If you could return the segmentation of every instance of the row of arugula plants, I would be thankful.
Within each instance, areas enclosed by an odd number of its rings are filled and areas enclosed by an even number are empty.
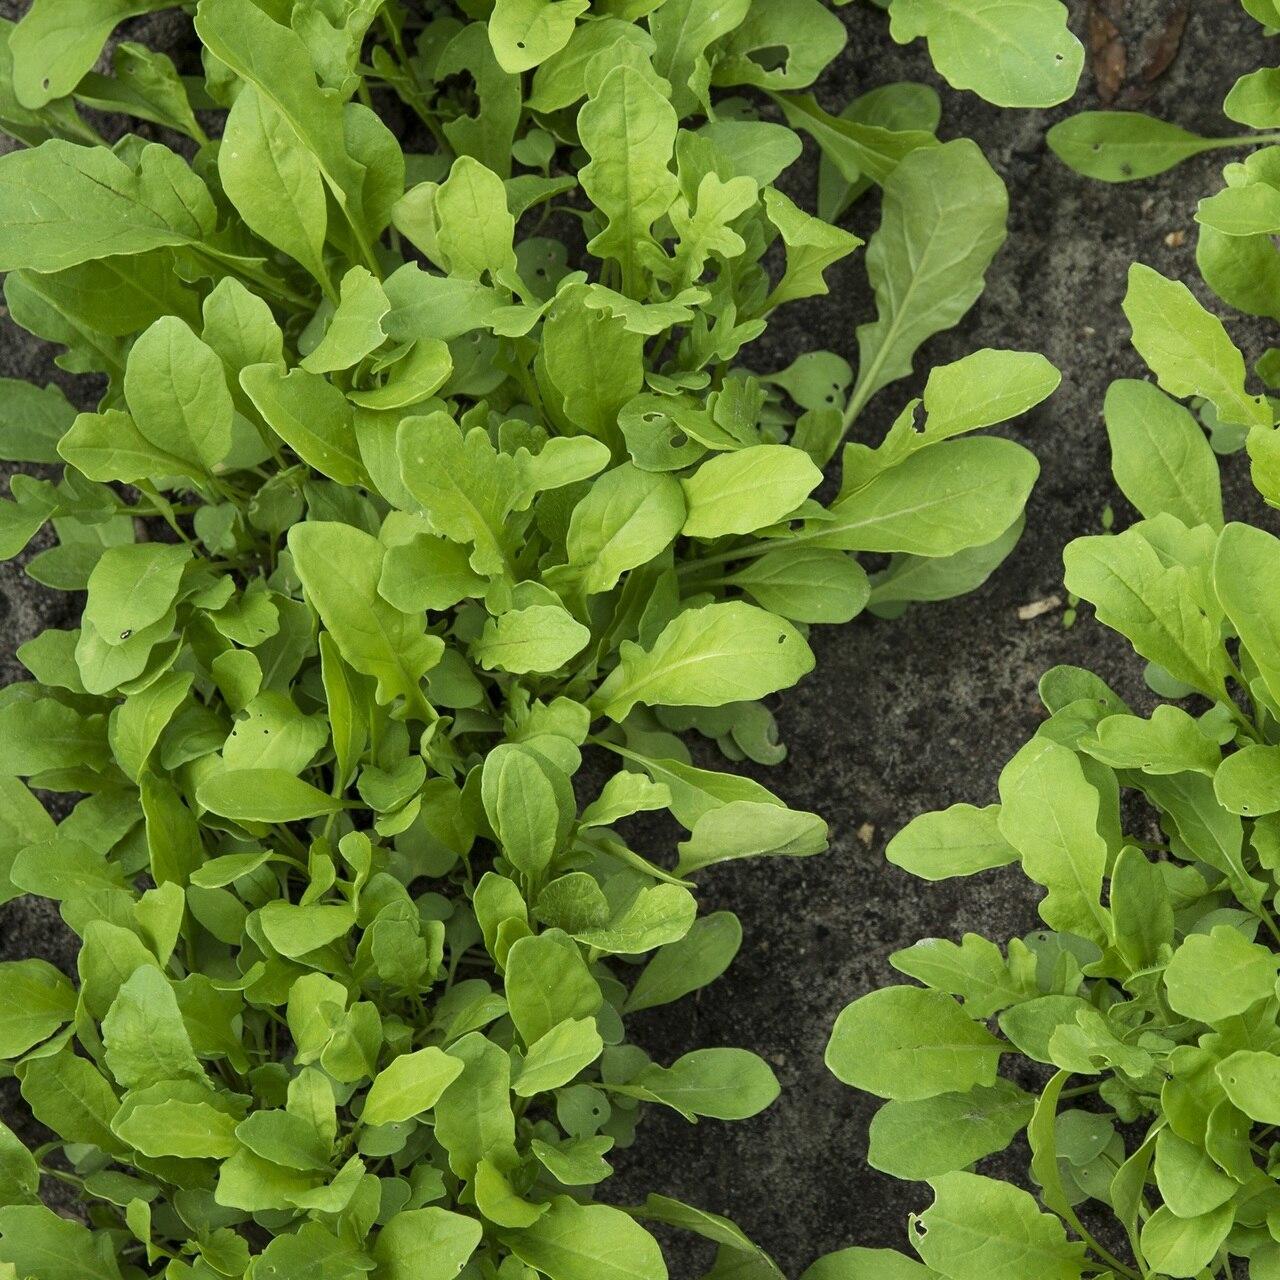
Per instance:
[[[959,805],[914,819],[889,843],[888,860],[929,883],[1015,865],[1044,893],[1038,911],[1046,928],[1003,942],[968,933],[958,941],[929,937],[892,955],[892,966],[921,985],[892,985],[855,1000],[837,1019],[826,1058],[839,1079],[886,1100],[870,1126],[869,1163],[898,1178],[929,1182],[934,1203],[908,1225],[918,1262],[891,1251],[851,1249],[818,1262],[807,1280],[1145,1280],[1149,1277],[1280,1278],[1280,922],[1280,537],[1224,510],[1219,458],[1246,451],[1253,486],[1268,507],[1280,507],[1280,449],[1275,428],[1280,350],[1266,349],[1249,369],[1223,323],[1183,285],[1135,263],[1123,305],[1135,346],[1155,381],[1114,381],[1103,406],[1116,484],[1141,519],[1119,534],[1081,537],[1065,548],[1065,586],[1132,645],[1158,704],[1139,715],[1095,672],[1061,665],[1042,676],[1043,724],[1000,773],[998,804]],[[1111,182],[1152,176],[1206,150],[1264,144],[1224,170],[1225,187],[1197,204],[1197,263],[1207,287],[1225,303],[1251,316],[1280,321],[1280,146],[1280,69],[1244,74],[1225,99],[1224,114],[1259,133],[1207,138],[1139,113],[1087,112],[1051,129],[1050,146],[1077,171]],[[973,1166],[1023,1137],[1031,1160],[1017,1184],[977,1174]],[[1268,0],[1246,0],[1247,12],[1280,30],[1280,11]]]
[[[0,1055],[36,1125],[0,1132],[0,1275],[27,1278],[661,1280],[668,1271],[647,1222],[696,1233],[718,1246],[712,1277],[781,1275],[731,1221],[656,1193],[625,1209],[593,1198],[649,1104],[724,1121],[753,1116],[778,1094],[771,1069],[745,1049],[702,1048],[661,1064],[626,1039],[627,1016],[690,996],[723,974],[743,939],[731,912],[697,915],[696,875],[731,858],[820,853],[827,826],[707,756],[768,765],[784,753],[766,699],[812,669],[807,630],[976,588],[1014,547],[1037,468],[1029,450],[980,430],[1014,419],[1052,394],[1059,375],[1040,355],[986,350],[934,370],[879,444],[849,439],[872,398],[912,373],[918,348],[969,311],[1005,235],[1006,190],[972,141],[938,141],[939,99],[923,84],[882,85],[830,115],[806,92],[844,46],[845,25],[817,0],[469,0],[420,8],[375,0],[201,0],[193,8],[199,70],[127,40],[94,67],[117,22],[170,4],[42,1],[0,33],[0,127],[26,147],[0,158],[0,262],[10,316],[103,388],[97,412],[78,414],[57,388],[0,383],[2,456],[23,465],[0,512],[0,553],[45,538],[25,568],[44,587],[87,594],[78,628],[45,631],[17,653],[32,678],[0,690],[0,896],[49,898],[78,940],[78,983],[35,957],[0,965]],[[1008,945],[924,943],[894,958],[923,987],[888,988],[845,1010],[828,1057],[840,1078],[889,1098],[872,1131],[872,1163],[933,1184],[937,1202],[911,1229],[921,1259],[855,1248],[816,1264],[818,1280],[1227,1274],[1228,1254],[1275,1268],[1265,1098],[1277,1020],[1273,917],[1280,622],[1257,587],[1280,551],[1263,531],[1224,523],[1213,453],[1248,446],[1263,496],[1280,498],[1269,401],[1246,391],[1243,358],[1184,288],[1137,268],[1126,309],[1159,385],[1120,383],[1107,400],[1118,481],[1144,522],[1069,549],[1068,586],[1134,642],[1162,695],[1211,698],[1198,718],[1172,704],[1141,720],[1087,672],[1050,673],[1045,727],[1002,776],[1001,806],[919,818],[893,843],[892,858],[929,879],[1023,861],[1051,930]],[[893,38],[924,38],[942,76],[1005,107],[1051,105],[1071,95],[1084,59],[1055,0],[1005,4],[995,60],[988,14],[950,0],[891,0]],[[1233,306],[1273,315],[1279,199],[1261,149],[1201,209],[1201,266]],[[767,374],[751,356],[773,310],[853,278],[858,239],[834,224],[863,197],[882,207],[864,258],[876,314],[856,331],[857,365],[816,349]],[[1215,144],[1139,116],[1095,112],[1056,127],[1050,145],[1069,165],[1106,179],[1139,177]],[[1041,1198],[966,1170],[1027,1128]],[[1280,76],[1262,71],[1233,90],[1233,118],[1264,132],[1280,124]],[[821,152],[817,218],[782,191],[807,137]],[[1139,790],[1163,817],[1137,840],[1121,836],[1120,789]],[[1040,1098],[995,1075],[1006,1053],[1046,1065]],[[630,818],[665,811],[682,831],[673,860]],[[1089,1235],[1089,1200],[1113,1206],[1124,1230]],[[814,496],[837,456],[838,487]]]

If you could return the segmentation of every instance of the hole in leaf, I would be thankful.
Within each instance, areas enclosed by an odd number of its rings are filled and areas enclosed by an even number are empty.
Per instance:
[[[682,431],[677,431],[672,436],[670,440],[671,446],[677,449],[681,448],[689,442],[688,436]]]
[[[770,45],[750,51],[748,57],[765,71],[786,73],[786,65],[790,51],[788,47],[783,45]]]

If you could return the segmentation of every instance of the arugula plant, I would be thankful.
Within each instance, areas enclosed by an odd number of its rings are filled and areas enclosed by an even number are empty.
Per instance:
[[[194,10],[205,75],[197,81],[142,45],[117,45],[108,75],[89,70],[116,20],[162,6],[40,2],[0,40],[0,124],[28,147],[0,158],[0,263],[11,317],[105,387],[98,411],[77,414],[58,389],[0,383],[3,456],[45,470],[15,474],[0,513],[0,553],[11,558],[49,526],[26,571],[45,587],[86,593],[79,627],[45,632],[18,650],[32,679],[0,690],[0,897],[46,897],[80,940],[77,983],[36,958],[7,962],[0,985],[0,1057],[51,1139],[31,1149],[0,1127],[0,1266],[32,1280],[445,1276],[662,1279],[667,1269],[644,1220],[689,1230],[721,1246],[716,1273],[778,1271],[729,1221],[658,1195],[627,1211],[591,1201],[648,1103],[725,1121],[755,1115],[778,1091],[769,1066],[739,1048],[700,1049],[661,1065],[625,1039],[624,1016],[681,999],[720,977],[742,941],[732,913],[697,914],[693,876],[731,858],[819,853],[827,827],[748,778],[697,766],[681,734],[701,733],[733,761],[782,757],[767,698],[812,669],[807,627],[953,594],[981,582],[1015,542],[1037,464],[1021,445],[972,433],[1017,416],[1053,392],[1058,375],[1039,355],[984,350],[935,371],[880,445],[847,444],[835,497],[815,500],[823,470],[874,395],[911,372],[917,348],[971,307],[1004,234],[1005,188],[970,141],[938,142],[936,99],[918,86],[888,86],[833,118],[800,93],[842,47],[844,27],[814,0],[700,5],[467,4],[414,23],[398,5],[202,0]],[[858,331],[859,370],[821,351],[765,376],[741,361],[776,306],[817,294],[857,239],[801,209],[774,184],[802,150],[794,129],[760,117],[771,101],[825,148],[824,198],[845,207],[873,186],[883,189],[883,220],[867,251],[878,314]],[[631,847],[627,818],[666,810],[685,831],[673,863]],[[170,131],[177,146],[109,135],[104,109]],[[74,1222],[40,1200],[55,1181],[81,1206]],[[425,150],[406,153],[387,122],[408,114]],[[859,554],[890,557],[869,576]]]
[[[1194,1277],[1205,1280],[1280,1276],[1280,1188],[1274,1143],[1280,1070],[1280,928],[1276,916],[1280,865],[1280,539],[1257,525],[1225,520],[1216,453],[1247,447],[1257,490],[1277,507],[1275,401],[1249,388],[1244,358],[1221,323],[1184,286],[1136,264],[1124,304],[1136,346],[1157,380],[1113,383],[1104,404],[1117,484],[1142,518],[1121,534],[1079,538],[1065,549],[1066,585],[1147,662],[1147,684],[1164,699],[1149,716],[1136,713],[1094,673],[1059,666],[1040,682],[1047,719],[1001,773],[997,805],[960,805],[915,819],[889,844],[888,859],[929,882],[1015,864],[1045,892],[1038,909],[1045,928],[1001,944],[978,935],[922,941],[891,956],[892,966],[921,985],[886,986],[848,1005],[835,1024],[826,1060],[839,1079],[886,1100],[872,1122],[868,1162],[893,1176],[930,1183],[934,1203],[908,1226],[919,1263],[891,1251],[851,1249],[815,1263],[808,1280],[862,1280],[874,1276],[968,1280]],[[975,1173],[973,1166],[1023,1135],[1030,1149],[1029,1180],[1018,1185]]]

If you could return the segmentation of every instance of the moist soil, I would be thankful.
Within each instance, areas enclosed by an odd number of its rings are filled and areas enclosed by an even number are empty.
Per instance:
[[[1009,871],[935,886],[917,882],[884,861],[885,842],[915,814],[961,801],[991,803],[1001,765],[1034,730],[1042,714],[1036,694],[1038,676],[1059,662],[1091,667],[1139,705],[1147,702],[1139,661],[1086,611],[1069,627],[1060,604],[1025,619],[1023,606],[1064,598],[1060,551],[1071,538],[1100,532],[1109,505],[1121,527],[1134,516],[1112,484],[1100,408],[1109,381],[1142,374],[1120,306],[1128,264],[1138,259],[1196,289],[1194,208],[1197,198],[1218,188],[1223,153],[1198,158],[1161,177],[1119,187],[1092,182],[1068,172],[1044,145],[1045,129],[1069,113],[1106,105],[1143,108],[1206,135],[1232,131],[1219,106],[1237,76],[1276,60],[1260,28],[1229,0],[1068,0],[1073,27],[1092,50],[1077,98],[1054,111],[1003,111],[947,88],[933,72],[922,45],[895,46],[881,11],[859,3],[840,10],[850,32],[849,46],[816,87],[818,99],[831,112],[877,85],[910,78],[935,85],[944,98],[942,137],[973,136],[1010,188],[1010,233],[980,301],[958,327],[927,344],[917,364],[922,371],[985,346],[1039,349],[1065,373],[1057,395],[1007,433],[1035,450],[1042,468],[1021,544],[983,589],[954,601],[915,607],[895,622],[867,618],[813,632],[817,671],[776,703],[777,720],[790,754],[780,766],[754,772],[795,806],[823,813],[834,829],[830,851],[805,860],[765,860],[713,869],[701,878],[704,909],[732,909],[744,924],[743,951],[728,974],[700,995],[638,1019],[633,1031],[655,1057],[668,1061],[693,1048],[720,1044],[750,1047],[771,1061],[783,1086],[780,1101],[751,1122],[687,1124],[654,1108],[608,1187],[610,1199],[634,1204],[655,1188],[733,1218],[794,1277],[819,1255],[848,1245],[903,1246],[907,1214],[925,1205],[928,1191],[884,1177],[866,1164],[867,1127],[876,1105],[831,1078],[821,1061],[830,1026],[845,1003],[896,978],[887,958],[919,938],[979,932],[1001,940],[1036,928],[1035,892]],[[784,311],[749,356],[760,372],[779,369],[819,345],[854,359],[856,326],[874,314],[860,253],[831,271],[831,296]],[[20,562],[0,565],[0,680],[22,678],[12,651],[46,626],[74,626],[81,601],[46,591],[21,575]],[[0,908],[0,955],[45,955],[74,973],[74,950],[50,903],[27,899]],[[62,384],[82,407],[91,408],[95,387],[54,369],[51,350],[5,319],[0,322],[0,374]],[[875,443],[923,378],[886,388],[862,417],[857,438]],[[128,36],[186,54],[183,16],[161,15],[129,24]],[[1228,515],[1276,522],[1257,508],[1241,458],[1224,466]],[[708,1264],[703,1244],[671,1239],[672,1280],[694,1280]],[[1270,324],[1229,317],[1232,332],[1255,356],[1274,340]],[[789,188],[813,208],[817,163],[810,147]],[[852,210],[845,223],[864,237],[874,231],[879,213],[870,205]],[[17,1120],[16,1093],[0,1090],[0,1114]],[[19,0],[0,0],[0,14],[14,18],[27,6]],[[655,856],[669,834],[653,833]]]

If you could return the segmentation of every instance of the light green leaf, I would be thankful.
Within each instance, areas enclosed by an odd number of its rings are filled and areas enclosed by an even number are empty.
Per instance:
[[[1205,613],[1197,600],[1192,577],[1182,565],[1166,565],[1140,531],[1131,528],[1120,535],[1077,538],[1064,552],[1066,588],[1094,604],[1099,621],[1126,636],[1139,654],[1170,672],[1174,677],[1212,697],[1224,697],[1223,684],[1228,664],[1216,621]]]
[[[837,1018],[826,1052],[827,1067],[845,1083],[879,1096],[909,1102],[994,1084],[997,1066],[1005,1046],[979,1023],[971,1020],[949,994],[907,986],[889,986],[868,994],[846,1007]]]
[[[502,1240],[518,1258],[552,1280],[667,1280],[668,1273],[657,1242],[639,1224],[618,1209],[598,1204],[583,1205],[563,1195],[553,1200],[548,1211],[527,1229],[502,1233]]]
[[[158,968],[143,966],[123,984],[102,1023],[102,1034],[107,1065],[118,1082],[128,1088],[137,1089],[164,1082],[186,1078],[204,1080],[204,1072],[196,1057],[171,984]]]
[[[1046,139],[1053,153],[1073,170],[1093,179],[1116,183],[1143,179],[1160,174],[1193,156],[1220,146],[1223,140],[1204,138],[1169,122],[1136,112],[1118,111],[1080,112],[1055,125],[1047,132]]]
[[[233,406],[221,361],[182,321],[172,316],[157,321],[137,339],[130,351],[124,378],[124,392],[137,430],[156,448],[204,471],[213,471],[226,457],[232,445]]]
[[[970,90],[996,105],[1006,107],[1048,107],[1064,101],[1072,96],[1084,65],[1084,48],[1067,27],[1068,8],[1057,0],[891,0],[891,35],[901,43],[925,36],[934,66],[953,88]]]
[[[7,1205],[0,1208],[0,1261],[20,1268],[15,1274],[35,1280],[120,1280],[120,1272],[109,1237],[96,1235],[82,1224],[59,1216],[43,1205]]]
[[[277,365],[264,363],[248,366],[240,374],[241,386],[270,428],[305,462],[322,474],[344,485],[365,484],[366,475],[359,451],[351,408],[346,399],[334,385],[318,375],[298,367],[285,375]]]
[[[795,510],[822,480],[822,473],[803,451],[789,446],[762,444],[713,456],[681,482],[688,510],[682,531],[686,536],[711,539],[730,534],[746,534],[778,522]]]
[[[408,1121],[431,1109],[444,1091],[463,1071],[464,1063],[435,1047],[428,1048],[400,1055],[377,1075],[369,1089],[361,1115],[361,1123],[374,1126]]]
[[[624,1009],[631,1012],[671,1003],[715,981],[731,964],[741,945],[742,929],[737,917],[726,910],[697,918],[685,937],[658,950],[640,974],[628,995]]]
[[[238,94],[228,115],[218,153],[218,173],[227,195],[251,231],[296,261],[328,291],[331,281],[323,258],[328,219],[324,181],[319,160],[300,140],[281,110],[252,84],[245,84]]]
[[[1100,796],[1086,777],[1077,754],[1047,738],[1036,738],[1026,745],[1005,768],[1000,781],[1001,808],[996,822],[1000,833],[1020,855],[1025,874],[1049,891],[1038,907],[1041,917],[1054,928],[1105,943],[1111,935],[1110,915],[1101,904],[1103,878],[1107,863],[1107,843],[1098,831]]]
[[[687,609],[671,621],[648,650],[624,640],[619,664],[597,691],[591,706],[617,722],[625,718],[636,704],[678,706],[716,706],[756,699],[795,683],[813,668],[813,657],[806,642],[788,622],[740,601]]]
[[[1008,199],[1004,185],[973,142],[963,139],[910,152],[885,182],[881,226],[871,240],[866,254],[868,275],[876,294],[878,318],[857,330],[860,363],[857,381],[846,420],[852,419],[880,388],[913,372],[915,351],[932,335],[957,323],[981,294],[986,270],[1005,239]]]
[[[590,0],[497,0],[488,23],[489,35],[498,63],[507,74],[516,75],[536,67],[564,48],[573,33],[577,17],[587,10]]]
[[[584,594],[597,594],[612,589],[624,573],[656,559],[680,532],[688,511],[678,480],[664,472],[644,472],[628,461],[602,475],[573,509],[566,538],[569,568]]]
[[[920,1101],[888,1101],[872,1119],[869,1138],[868,1164],[899,1179],[920,1181],[965,1168],[988,1155],[1004,1150],[1031,1118],[1035,1099],[1011,1083],[1001,1080],[991,1087],[978,1087],[964,1093],[948,1093]]]
[[[1264,397],[1249,396],[1245,388],[1245,369],[1243,357],[1228,335],[1221,321],[1198,302],[1186,285],[1167,279],[1140,262],[1130,266],[1128,290],[1122,306],[1133,330],[1133,344],[1155,374],[1161,386],[1174,397],[1202,396],[1211,401],[1224,421],[1251,427],[1272,425],[1272,412]]]
[[[1033,1197],[1019,1188],[958,1170],[929,1181],[936,1195],[932,1207],[912,1220],[911,1240],[927,1265],[939,1270],[950,1280],[1025,1280],[1031,1274],[1039,1280],[1082,1280],[1085,1245],[1068,1241],[1059,1219],[1040,1212]]]
[[[1245,938],[1236,928],[1216,924],[1209,933],[1192,934],[1179,945],[1165,970],[1164,979],[1170,1005],[1177,1012],[1202,1022],[1217,1023],[1244,1013],[1255,1004],[1274,993],[1278,959],[1268,949]]]
[[[1204,523],[1220,529],[1223,520],[1221,488],[1217,461],[1206,436],[1191,413],[1149,383],[1124,378],[1109,385],[1103,410],[1112,452],[1113,473],[1123,493],[1147,519],[1166,511],[1190,527]]]
[[[16,1058],[41,1041],[45,1040],[75,1015],[76,993],[66,977],[46,961],[30,958],[25,960],[0,963],[0,1058]]]
[[[355,670],[376,680],[378,701],[384,706],[403,696],[407,715],[429,714],[419,684],[424,674],[438,663],[445,648],[442,639],[425,633],[424,619],[395,609],[378,592],[385,550],[374,537],[354,527],[334,522],[309,521],[290,528],[288,545],[309,600],[336,643],[345,661]]]
[[[34,149],[14,151],[0,158],[0,225],[5,231],[0,256],[0,272],[23,268],[50,273],[110,256],[132,256],[160,247],[199,244],[213,229],[217,214],[208,191],[177,154],[156,143],[141,148],[135,170],[105,147],[86,147],[55,139]]]
[[[343,803],[301,779],[278,769],[226,769],[208,775],[197,787],[197,799],[201,806],[216,814],[242,822],[286,823],[342,811]]]
[[[862,551],[901,552],[930,557],[942,557],[991,543],[1018,520],[1039,473],[1039,463],[1031,452],[1008,440],[980,437],[947,441],[911,453],[904,461],[879,472],[867,483],[848,491],[830,505],[831,519],[816,520],[799,535],[808,545]]]
[[[627,1088],[644,1097],[670,1106],[691,1120],[699,1116],[728,1120],[746,1119],[769,1107],[779,1094],[779,1086],[772,1070],[762,1058],[745,1050],[732,1048],[709,1048],[685,1054],[668,1068],[654,1063],[645,1068]]]
[[[377,1264],[377,1280],[454,1280],[479,1245],[483,1228],[476,1219],[435,1207],[398,1212],[380,1231],[371,1251]]]
[[[511,610],[486,621],[480,636],[471,647],[472,655],[486,671],[497,669],[518,674],[533,672],[553,672],[565,665],[586,646],[592,633],[559,605],[546,604]]]
[[[675,175],[670,169],[678,122],[675,110],[654,84],[633,66],[615,66],[578,114],[578,133],[591,160],[579,173],[580,185],[606,220],[606,227],[587,246],[596,257],[618,261],[622,272],[622,293],[638,298],[641,285],[641,251],[652,242],[651,231],[654,222],[667,212],[679,189]]]
[[[935,881],[972,874],[1010,864],[1018,859],[1018,852],[1003,836],[998,825],[999,805],[979,809],[966,804],[958,804],[948,809],[918,816],[889,841],[885,854],[888,861],[925,880]]]
[[[513,1082],[512,1089],[520,1097],[530,1097],[562,1087],[598,1058],[604,1046],[593,1018],[569,1019],[552,1028],[529,1046],[523,1066]]]

